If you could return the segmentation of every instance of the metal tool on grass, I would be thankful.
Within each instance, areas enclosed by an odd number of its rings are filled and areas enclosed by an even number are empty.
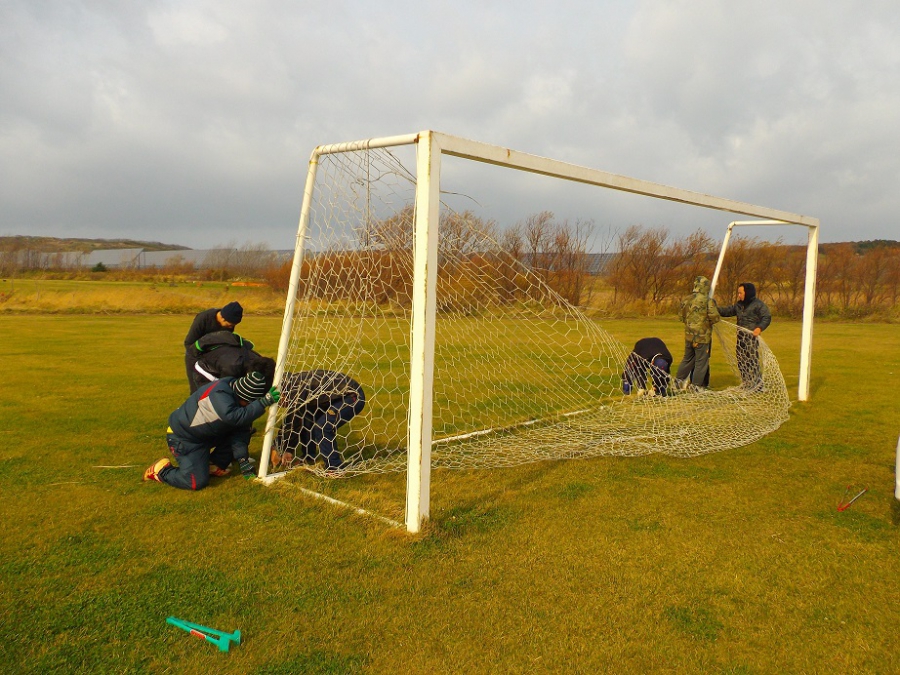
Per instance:
[[[228,652],[232,642],[238,646],[241,642],[241,635],[239,630],[229,633],[224,632],[171,616],[166,619],[167,623],[182,629],[194,636],[216,644],[220,651]]]
[[[864,487],[853,497],[848,502],[847,499],[848,495],[854,490],[861,486],[848,485],[842,498],[837,508],[838,512],[843,512],[868,491],[868,487]]]

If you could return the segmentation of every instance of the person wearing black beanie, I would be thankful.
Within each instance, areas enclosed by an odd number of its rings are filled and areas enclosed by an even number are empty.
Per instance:
[[[757,297],[755,285],[745,281],[737,286],[737,302],[731,306],[718,308],[720,316],[727,317],[736,316],[739,329],[737,335],[736,356],[742,380],[742,387],[754,391],[762,387],[762,375],[760,367],[758,351],[758,339],[761,332],[767,329],[771,323],[771,314],[767,306]]]
[[[199,313],[194,319],[189,331],[184,340],[185,354],[185,366],[191,394],[195,392],[199,386],[195,380],[195,366],[198,357],[193,347],[200,338],[210,333],[221,331],[233,332],[236,325],[241,322],[243,315],[243,308],[238,302],[233,301],[220,308],[212,308]]]

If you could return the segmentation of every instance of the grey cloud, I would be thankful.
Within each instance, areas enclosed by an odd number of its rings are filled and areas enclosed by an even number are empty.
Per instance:
[[[0,13],[0,232],[160,238],[191,246],[254,238],[278,247],[291,247],[308,153],[318,144],[434,129],[620,173],[821,217],[825,241],[895,236],[891,219],[900,206],[893,189],[900,166],[896,120],[900,109],[900,19],[890,3],[724,3],[711,0],[585,3],[396,3],[266,1],[249,4],[196,0],[177,3],[29,2],[6,2]],[[463,184],[469,175],[505,217],[516,218],[523,208],[552,208],[566,216],[583,212],[617,225],[640,221],[686,231],[707,222],[717,236],[721,215],[698,215],[621,196],[603,197],[532,183],[500,175],[457,167],[448,173]]]

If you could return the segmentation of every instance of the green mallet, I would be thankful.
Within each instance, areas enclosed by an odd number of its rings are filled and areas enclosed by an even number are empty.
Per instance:
[[[166,619],[167,623],[182,629],[199,638],[213,643],[217,645],[220,651],[229,651],[230,643],[241,644],[241,639],[240,631],[237,630],[232,633],[227,633],[198,624],[190,622],[171,616]]]

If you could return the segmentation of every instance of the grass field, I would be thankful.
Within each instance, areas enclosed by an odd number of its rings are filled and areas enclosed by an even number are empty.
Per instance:
[[[324,483],[304,475],[270,489],[235,477],[214,480],[208,489],[194,494],[140,481],[144,467],[164,454],[165,418],[187,396],[180,345],[191,316],[0,315],[6,367],[0,405],[0,673],[537,673],[900,673],[900,511],[893,497],[894,451],[900,427],[893,379],[900,377],[900,333],[894,325],[817,324],[811,403],[793,403],[791,418],[777,432],[750,446],[689,460],[656,456],[539,463],[512,469],[433,473],[432,520],[420,538],[307,498],[297,487],[310,487],[358,503],[373,494],[402,518],[404,475],[394,474]],[[766,335],[796,396],[800,324],[776,321]],[[171,615],[227,631],[241,629],[245,643],[224,654],[164,622]],[[604,326],[625,344],[653,333],[678,346],[681,325],[672,319],[604,322]],[[274,353],[281,318],[248,314],[240,329],[264,353]],[[848,484],[869,486],[868,492],[844,513],[835,509]]]

